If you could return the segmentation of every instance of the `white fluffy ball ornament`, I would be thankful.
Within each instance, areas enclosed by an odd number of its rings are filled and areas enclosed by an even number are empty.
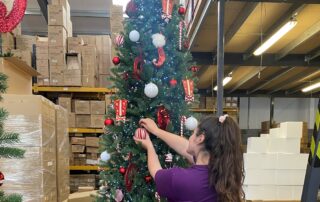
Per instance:
[[[107,162],[109,159],[110,161],[111,156],[110,155],[107,151],[105,151],[101,153],[100,158],[101,160]]]
[[[138,42],[140,38],[140,35],[138,31],[136,30],[132,30],[129,34],[129,39],[133,42]]]
[[[189,130],[193,130],[197,128],[198,124],[198,123],[197,119],[192,116],[188,118],[187,117],[185,124],[186,128]]]
[[[161,48],[161,47],[165,46],[166,42],[165,36],[159,33],[155,34],[153,34],[152,37],[152,41],[153,45],[157,48]]]
[[[145,95],[150,98],[153,98],[157,96],[159,91],[157,85],[151,82],[145,86],[144,91]]]

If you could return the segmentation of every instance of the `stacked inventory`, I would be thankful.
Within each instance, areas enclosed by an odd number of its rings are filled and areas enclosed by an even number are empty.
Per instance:
[[[39,85],[50,85],[49,74],[49,57],[48,46],[48,38],[46,37],[37,37],[36,44],[36,64],[37,70],[41,75],[38,76],[37,79]]]
[[[85,137],[84,138],[82,134],[75,134],[75,137],[71,137],[71,147],[72,155],[70,159],[70,165],[80,166],[87,165],[96,165],[98,164],[99,144],[99,138],[97,137]]]
[[[245,168],[246,178],[245,176],[244,187],[247,199],[252,200],[300,200],[305,176],[308,154],[300,154],[300,147],[301,139],[303,136],[303,122],[286,122],[280,124],[280,128],[274,129],[270,129],[270,134],[262,134],[261,137],[254,137],[248,138],[247,153],[244,154]]]
[[[71,175],[70,178],[70,189],[71,193],[76,192],[79,190],[79,187],[85,187],[93,189],[95,187],[96,183],[96,175],[92,174],[84,174],[80,175]]]
[[[4,107],[10,114],[5,123],[5,131],[15,132],[20,134],[20,143],[15,145],[25,150],[26,150],[25,158],[20,160],[14,159],[1,159],[1,168],[3,172],[7,173],[6,180],[2,187],[3,190],[7,193],[17,193],[23,195],[24,201],[41,202],[47,201],[45,202],[57,201],[56,178],[56,160],[55,111],[54,104],[40,96],[26,95],[4,95],[4,100],[0,103],[1,107]]]

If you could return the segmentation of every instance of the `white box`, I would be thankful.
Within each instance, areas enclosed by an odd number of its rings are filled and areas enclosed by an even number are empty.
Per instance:
[[[276,170],[270,170],[252,169],[246,169],[245,174],[244,185],[276,185]]]
[[[277,154],[267,154],[249,153],[245,153],[244,156],[244,167],[246,170],[249,169],[276,169],[276,163],[275,163],[277,160]]]
[[[277,186],[276,195],[276,199],[279,200],[292,200],[293,198],[293,193],[294,191],[293,186]]]
[[[276,169],[280,170],[283,169],[298,169],[305,170],[307,166],[309,154],[277,154]]]
[[[300,139],[294,138],[271,138],[270,136],[269,140],[268,149],[268,153],[280,153],[295,154],[299,154],[300,152]]]
[[[295,185],[299,185],[303,186],[304,182],[305,174],[306,170],[277,170],[276,173],[276,185],[291,185],[289,186]]]
[[[260,137],[264,138],[269,137],[269,134],[260,134]]]
[[[284,123],[280,123],[281,135],[282,133],[285,137],[300,138],[302,137],[303,129],[303,122],[282,122]]]
[[[243,186],[244,192],[245,192],[246,200],[276,200],[277,186],[271,185],[255,185],[251,186]]]
[[[270,136],[268,137],[272,137],[276,138],[279,137],[277,138],[282,137],[286,137],[281,133],[281,129],[279,128],[272,128],[269,130]]]
[[[247,148],[247,153],[267,153],[268,147],[268,140],[267,138],[255,137],[250,137],[249,139],[248,137]]]
[[[303,189],[303,186],[293,186],[293,200],[301,200],[302,193]]]

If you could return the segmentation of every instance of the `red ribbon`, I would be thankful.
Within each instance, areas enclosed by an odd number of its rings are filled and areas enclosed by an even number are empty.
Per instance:
[[[143,66],[144,62],[142,55],[139,56],[138,56],[134,59],[133,72],[133,77],[138,80],[140,80],[140,78],[141,80],[140,75],[143,70]]]
[[[132,163],[130,163],[127,169],[124,177],[125,179],[125,185],[128,192],[131,192],[133,183],[133,181],[138,170],[136,165]]]

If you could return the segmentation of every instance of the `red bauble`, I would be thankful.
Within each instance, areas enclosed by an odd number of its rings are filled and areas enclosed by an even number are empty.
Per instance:
[[[119,173],[123,175],[126,173],[126,168],[122,167],[119,168]]]
[[[170,82],[169,82],[171,87],[175,87],[177,84],[177,80],[173,79],[171,79]]]
[[[193,72],[198,72],[200,68],[197,66],[192,66],[192,68],[191,66],[189,70]]]
[[[114,65],[118,65],[120,62],[120,58],[116,56],[117,57],[114,57],[112,61],[114,64]]]
[[[137,7],[134,2],[135,1],[131,0],[127,5],[126,8],[126,12],[125,10],[126,14],[130,17],[133,17],[137,15]]]
[[[4,178],[5,179],[3,174],[4,173],[0,172],[0,186],[2,186],[3,182]]]
[[[159,128],[163,129],[161,130],[166,130],[167,127],[170,121],[170,116],[168,110],[162,105],[163,106],[159,106],[157,110],[157,121]]]
[[[107,118],[106,120],[105,118],[104,125],[107,126],[115,124],[114,123],[113,119]]]
[[[149,175],[150,176],[145,176],[145,179],[146,183],[150,183],[152,181],[152,177]]]
[[[186,11],[187,10],[183,7],[179,7],[178,12],[180,15],[184,15]]]

